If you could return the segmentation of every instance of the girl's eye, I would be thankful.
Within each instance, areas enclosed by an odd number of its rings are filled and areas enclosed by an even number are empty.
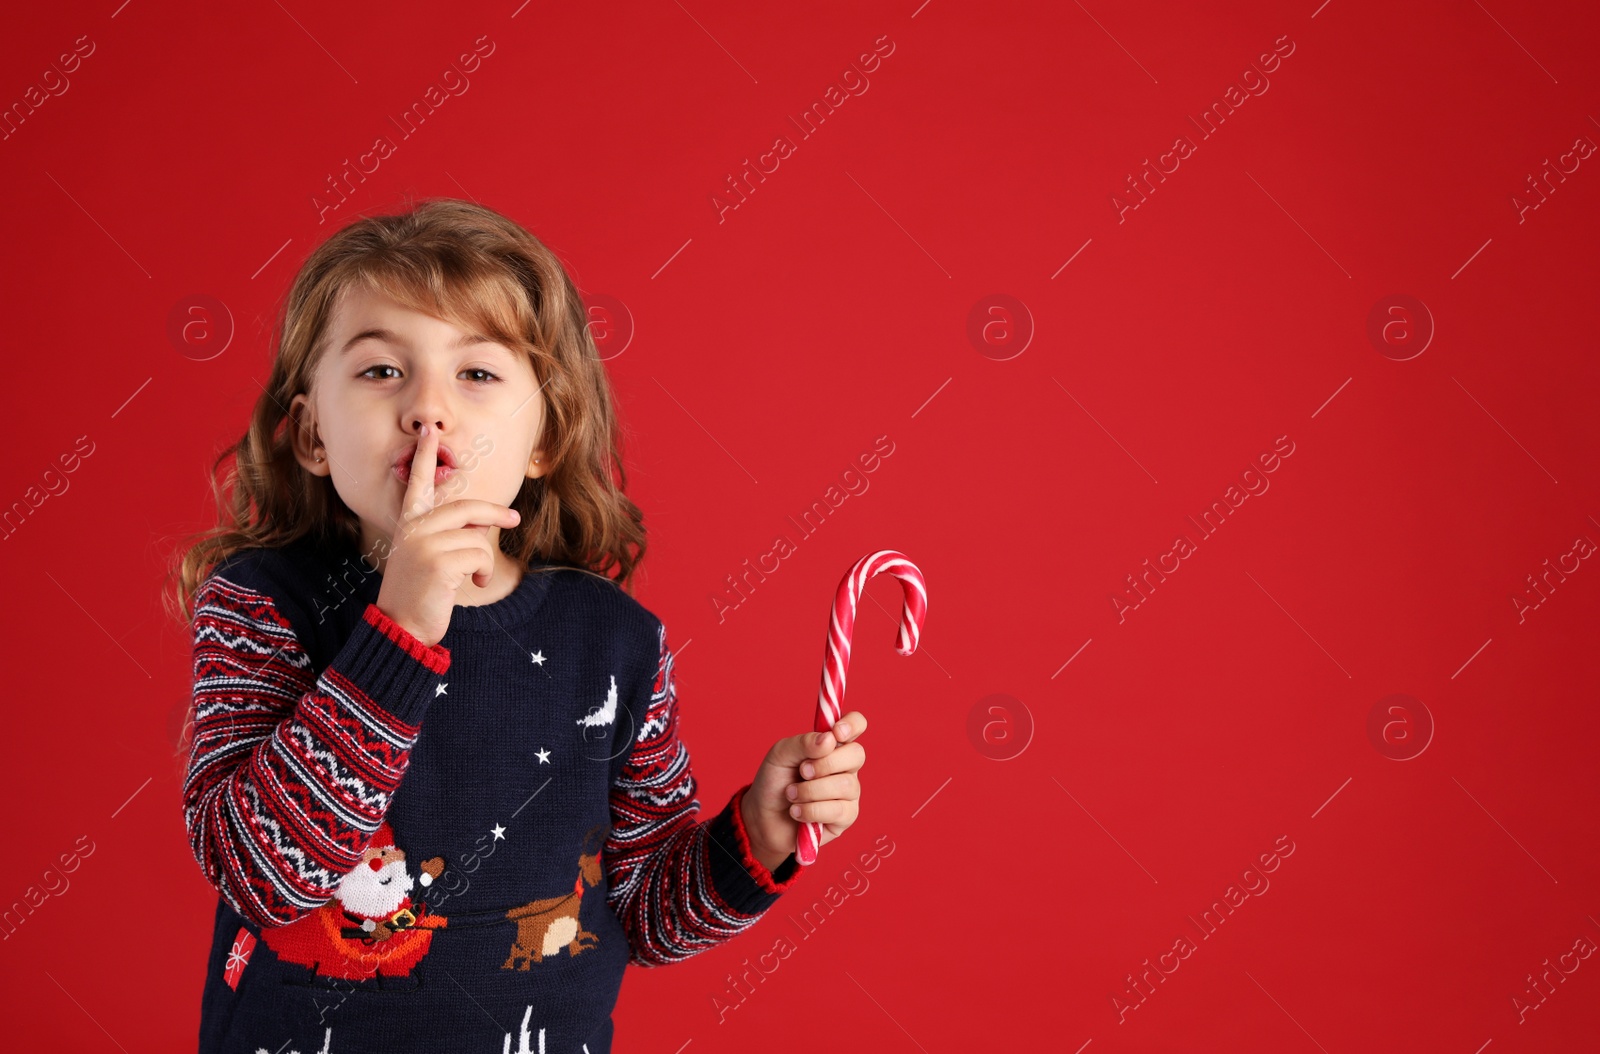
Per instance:
[[[501,379],[491,372],[481,368],[471,368],[461,372],[469,374],[482,374],[488,380],[478,380],[474,383],[484,384],[498,383]],[[387,364],[377,364],[362,372],[359,376],[366,377],[379,370],[397,370],[397,368]],[[374,377],[375,380],[386,380],[391,378],[383,377]]]

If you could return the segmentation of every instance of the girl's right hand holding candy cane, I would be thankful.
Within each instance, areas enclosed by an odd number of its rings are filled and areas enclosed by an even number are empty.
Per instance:
[[[447,632],[463,579],[470,574],[478,587],[486,587],[494,575],[496,556],[489,529],[495,525],[508,530],[521,519],[516,510],[481,499],[458,499],[435,507],[435,476],[439,438],[436,430],[423,425],[402,504],[401,516],[388,555],[376,604],[381,611],[427,646],[434,646]]]

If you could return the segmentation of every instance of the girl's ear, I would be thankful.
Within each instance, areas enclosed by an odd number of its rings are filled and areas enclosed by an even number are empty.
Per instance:
[[[331,466],[325,452],[316,438],[314,425],[308,422],[310,402],[306,394],[298,394],[291,401],[289,408],[289,419],[288,430],[290,442],[297,461],[308,472],[314,475],[331,475]]]
[[[526,473],[528,478],[537,478],[546,475],[548,471],[548,462],[542,448],[533,451]]]

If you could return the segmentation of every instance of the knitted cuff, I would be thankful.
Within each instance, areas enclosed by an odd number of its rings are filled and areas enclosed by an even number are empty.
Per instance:
[[[374,604],[369,604],[341,651],[323,673],[323,677],[346,680],[365,697],[398,720],[412,726],[419,726],[429,704],[435,695],[440,676],[448,670],[450,663],[449,651],[441,646],[427,646],[393,621]]]
[[[792,855],[774,873],[770,872],[752,855],[738,806],[743,790],[733,796],[722,810],[705,824],[705,865],[710,872],[712,891],[728,912],[751,918],[759,917],[777,901],[779,894],[790,886],[801,870]]]
[[[792,886],[803,869],[792,851],[775,871],[771,871],[754,856],[742,815],[742,798],[752,785],[748,783],[735,792],[731,805],[732,819],[742,861],[764,891],[775,894],[783,893]]]
[[[428,646],[392,619],[373,603],[369,603],[363,615],[364,620],[376,627],[387,637],[435,673],[443,674],[448,671],[450,660],[449,650],[439,645]]]

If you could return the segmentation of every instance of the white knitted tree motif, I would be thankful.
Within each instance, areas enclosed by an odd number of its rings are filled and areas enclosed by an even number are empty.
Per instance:
[[[521,1023],[519,1045],[514,1053],[511,1048],[511,1037],[508,1032],[504,1038],[502,1054],[535,1054],[530,1045],[529,1022],[532,1008],[530,1003],[526,1009]],[[538,1038],[538,1054],[545,1054],[545,1030],[541,1027]]]
[[[315,1052],[315,1054],[330,1054],[331,1034],[331,1026],[325,1030],[325,1036],[324,1045],[320,1052]],[[269,1052],[264,1048],[258,1048],[255,1054],[299,1054],[299,1052],[293,1050],[287,1051]]]

